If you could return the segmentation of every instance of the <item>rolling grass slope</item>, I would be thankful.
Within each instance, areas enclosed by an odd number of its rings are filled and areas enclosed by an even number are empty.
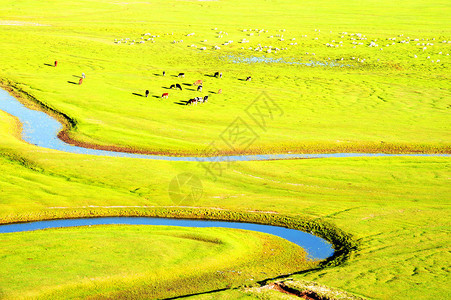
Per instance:
[[[233,152],[219,137],[238,116],[246,121],[260,137],[248,148],[238,144],[234,150],[261,153],[297,151],[308,152],[340,151],[395,152],[449,152],[450,46],[450,8],[447,1],[320,1],[154,1],[64,1],[0,1],[0,79],[3,85],[12,86],[73,119],[76,126],[68,132],[68,137],[85,143],[180,155],[202,152],[213,141],[222,153]],[[170,206],[177,213],[189,206],[194,211],[209,208],[217,214],[259,212],[265,217],[278,214],[332,223],[360,242],[360,250],[343,265],[294,276],[372,298],[447,298],[449,276],[449,196],[450,158],[361,158],[252,162],[222,164],[224,171],[212,179],[198,163],[157,161],[73,155],[35,147],[20,141],[16,120],[0,111],[0,223],[44,218],[86,215],[135,215]],[[152,253],[143,265],[133,262],[127,263],[99,285],[84,282],[93,260],[102,258],[92,249],[85,248],[89,253],[65,278],[61,272],[68,264],[63,258],[52,262],[46,279],[52,288],[44,297],[62,297],[60,293],[117,295],[119,287],[127,297],[132,286],[139,294],[146,285],[135,279],[132,269],[138,269],[154,283],[156,276],[163,276],[179,292],[156,289],[163,297],[186,292],[191,288],[182,278],[199,275],[191,269],[174,271],[175,264],[196,264],[181,251],[172,254],[157,274],[141,270],[155,263]],[[32,263],[22,245],[38,250],[37,237],[55,246],[54,251],[65,248],[54,237],[55,232],[65,233],[74,247],[84,239],[86,248],[95,243],[87,233],[100,230],[106,241],[115,243],[116,227],[99,227],[86,229],[49,230],[45,232],[1,235],[4,254],[0,289],[5,297],[34,295],[41,268],[22,274],[23,267]],[[256,255],[266,247],[265,240],[283,250],[291,249],[284,242],[254,234],[252,246],[241,245],[242,235],[224,231],[189,229],[190,234],[198,236],[212,235],[233,245],[248,264],[243,267],[255,276],[264,272]],[[168,196],[169,181],[182,172],[192,173],[202,180],[204,196],[196,202],[174,204]],[[181,241],[170,234],[153,241],[149,238],[157,229],[121,228],[129,244],[116,243],[107,254],[117,258],[115,251],[150,253],[144,245]],[[279,107],[263,128],[256,126],[245,110],[264,91]],[[210,103],[191,107],[176,104],[198,95],[190,85],[197,79],[204,80],[204,94],[210,94]],[[197,280],[202,290],[229,284],[236,286],[249,283],[238,278],[216,281],[214,267],[205,274],[210,280]],[[273,258],[274,274],[291,272],[293,265],[283,256]],[[202,242],[183,240],[185,250],[201,249],[199,257],[221,248],[206,249]],[[141,34],[161,35],[143,44],[115,44],[115,39],[141,39]],[[331,67],[301,65],[312,60],[343,65]],[[165,89],[172,83],[185,83],[183,92]],[[288,48],[276,52],[254,51],[261,47]],[[228,268],[231,262],[219,253],[220,267]],[[88,76],[81,86],[74,84],[83,71]],[[37,251],[44,264],[50,261],[45,251]],[[226,291],[223,297],[239,297],[242,292]],[[249,59],[276,61],[272,63],[246,63]],[[217,70],[225,74],[221,80],[210,77]],[[156,99],[164,92],[170,92],[169,100]],[[138,96],[146,89],[150,90],[150,98]],[[186,72],[185,79],[173,77],[180,72]],[[149,232],[149,236],[135,235],[140,230]],[[59,62],[57,69],[50,66],[55,59]],[[107,269],[94,269],[105,276]],[[67,255],[80,255],[75,251],[68,251]],[[251,82],[240,80],[252,75]],[[62,284],[63,277],[73,286]],[[368,47],[372,40],[379,46]],[[243,38],[250,43],[238,43]]]

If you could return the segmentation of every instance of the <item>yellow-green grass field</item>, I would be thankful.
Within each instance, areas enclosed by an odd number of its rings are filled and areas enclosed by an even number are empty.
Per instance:
[[[34,297],[40,298],[93,297],[140,297],[157,298],[194,293],[198,290],[224,288],[243,283],[252,284],[254,280],[263,279],[289,270],[294,271],[314,266],[313,262],[306,262],[305,253],[301,248],[283,239],[269,235],[239,230],[212,228],[197,229],[160,226],[121,226],[96,226],[85,228],[70,228],[47,230],[33,232],[1,234],[0,239],[2,243],[1,256],[1,295],[9,298]],[[20,272],[11,273],[12,269]]]
[[[256,153],[297,151],[308,152],[340,151],[377,152],[449,152],[449,83],[450,77],[446,67],[450,62],[451,44],[442,42],[451,38],[447,25],[450,21],[447,0],[424,4],[420,1],[405,1],[397,5],[370,1],[322,1],[320,5],[313,1],[162,1],[121,3],[113,1],[2,1],[0,16],[3,21],[30,22],[15,26],[1,26],[1,77],[11,82],[49,106],[70,116],[78,125],[68,135],[78,141],[106,146],[121,146],[153,152],[176,154],[200,153],[238,117],[242,117],[261,137],[251,145],[235,145],[233,150],[224,143],[217,142],[217,147],[223,152],[247,151]],[[278,104],[283,115],[274,110],[264,129],[258,128],[244,111],[264,91]],[[232,63],[238,59],[244,60],[252,57],[264,57],[299,62],[334,62],[346,67],[310,67],[280,63]],[[200,95],[211,95],[207,106],[188,107],[175,104]],[[204,81],[204,91],[198,94],[190,84],[199,79]],[[288,48],[277,52],[253,51],[259,44],[263,47]],[[138,43],[146,32],[155,37],[154,42]],[[82,72],[88,76],[81,87],[76,84]],[[166,89],[176,83],[182,84],[183,91]],[[224,73],[222,80],[211,77],[216,71]],[[128,43],[115,44],[115,40],[130,38]],[[143,95],[147,88],[150,92],[149,99],[132,93]],[[158,99],[165,91],[169,93],[169,99]],[[185,78],[173,77],[180,72],[187,73]],[[379,47],[367,47],[374,39]],[[59,60],[58,68],[52,67],[54,60]],[[251,36],[242,29],[253,29]],[[31,22],[49,26],[30,26]],[[253,81],[241,81],[252,75]],[[245,37],[250,43],[239,43]],[[228,40],[234,43],[223,46]],[[332,48],[325,44],[338,45]]]
[[[277,153],[298,152],[405,152],[450,153],[450,51],[450,7],[447,1],[271,1],[77,1],[0,1],[0,79],[4,87],[14,87],[29,106],[39,107],[33,100],[69,117],[76,126],[68,129],[69,138],[88,144],[178,155],[204,154],[204,148],[214,141],[221,152]],[[159,161],[77,155],[39,148],[20,140],[18,121],[0,110],[0,223],[67,217],[152,215],[157,210],[176,216],[204,214],[223,219],[234,214],[255,213],[270,224],[278,215],[311,220],[317,224],[329,224],[353,237],[359,248],[342,264],[291,276],[296,280],[312,281],[368,298],[387,299],[445,299],[449,293],[449,249],[450,159],[446,157],[405,157],[353,158],[223,163],[224,171],[213,179],[199,163]],[[182,229],[133,226],[98,226],[0,235],[0,298],[166,297],[202,292],[227,287],[241,288],[199,297],[218,299],[286,297],[272,291],[265,295],[247,287],[262,279],[303,270],[307,264],[302,250],[283,240],[261,234],[221,229]],[[171,178],[186,171],[202,179],[203,195],[197,202],[173,203],[167,193]],[[229,148],[219,137],[238,116],[247,122],[260,137],[249,147]],[[264,128],[258,127],[246,113],[247,107],[265,91],[279,106]],[[306,64],[311,60],[345,65],[341,67],[308,66],[284,63],[245,63],[247,58],[262,57]],[[193,86],[183,85],[183,91],[165,89],[174,83],[190,84],[199,79],[204,80],[204,92],[197,93]],[[209,102],[192,107],[176,104],[201,94],[210,96]],[[115,39],[131,38],[139,41],[144,33],[159,36],[143,44],[115,43]],[[240,269],[246,276],[217,276],[217,271]],[[268,257],[259,254],[274,248],[280,255]],[[83,73],[87,75],[82,85],[71,84]],[[268,52],[266,46],[289,49]],[[209,77],[218,71],[224,73],[221,79]],[[146,89],[151,90],[148,98],[132,94],[143,94]],[[165,92],[169,92],[169,99],[155,98]],[[185,78],[172,77],[185,71]],[[367,47],[374,40],[378,47]],[[243,37],[250,43],[239,43]],[[264,50],[256,52],[259,43]],[[250,75],[253,81],[242,81]]]

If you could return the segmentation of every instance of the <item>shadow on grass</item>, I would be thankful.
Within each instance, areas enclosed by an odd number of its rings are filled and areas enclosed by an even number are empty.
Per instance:
[[[83,78],[81,76],[75,75],[71,75],[74,77],[79,78]]]
[[[137,93],[131,93],[136,96],[144,97],[144,95]]]
[[[186,105],[188,101],[180,101],[178,102],[173,102],[174,104],[181,105],[185,106]]]
[[[71,81],[67,81],[67,83],[74,84],[74,85],[78,85],[78,83]]]
[[[44,63],[45,66],[55,67],[54,66],[53,64]]]

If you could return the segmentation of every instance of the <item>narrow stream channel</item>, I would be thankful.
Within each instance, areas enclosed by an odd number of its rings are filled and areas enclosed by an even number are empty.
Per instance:
[[[8,233],[29,231],[53,228],[100,225],[122,224],[133,225],[158,225],[188,227],[215,227],[241,229],[254,231],[271,234],[283,238],[300,246],[307,252],[310,259],[325,259],[333,255],[334,251],[331,244],[321,238],[308,233],[293,229],[289,229],[276,226],[248,223],[220,221],[198,220],[158,218],[144,217],[104,217],[100,218],[84,218],[76,219],[54,220],[0,225],[0,233]]]
[[[207,159],[200,157],[181,157],[158,155],[148,155],[108,151],[79,147],[68,144],[64,142],[57,137],[58,133],[62,130],[63,126],[55,119],[43,112],[32,110],[26,107],[16,99],[10,95],[7,91],[0,89],[0,109],[18,118],[23,125],[22,138],[27,142],[40,147],[72,153],[117,157],[124,157],[159,160],[176,161],[201,161]],[[215,161],[250,161],[273,160],[279,160],[307,158],[324,158],[363,157],[404,156],[451,156],[448,154],[394,154],[372,153],[334,153],[330,154],[275,154],[253,155],[239,155],[212,157],[208,160]]]

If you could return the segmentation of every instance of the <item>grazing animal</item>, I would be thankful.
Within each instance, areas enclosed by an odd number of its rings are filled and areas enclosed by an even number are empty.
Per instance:
[[[202,85],[203,81],[202,83],[202,80],[198,80],[194,83],[195,87],[197,85]]]
[[[185,76],[185,74],[184,73],[180,73],[179,72],[178,77],[180,77],[184,78]]]
[[[208,95],[206,96],[204,96],[203,101],[203,102],[207,102],[209,97]]]
[[[197,99],[195,98],[193,99],[187,100],[189,101],[185,104],[187,105],[191,105],[196,104],[197,106]]]
[[[174,84],[173,83],[170,87],[170,89],[172,89],[176,88],[176,85]]]
[[[214,75],[214,77],[218,78],[222,78],[222,73],[218,72],[217,71]]]
[[[163,76],[165,76],[166,72],[164,70],[163,72]]]
[[[176,88],[182,90],[182,89],[181,85],[177,83],[176,86]]]
[[[246,81],[251,81],[252,77],[251,79],[251,76],[248,76],[246,79]]]
[[[82,72],[82,78],[85,78],[86,77],[84,72],[83,74]]]
[[[79,81],[78,85],[79,84],[80,86],[83,82],[83,78],[80,78]]]
[[[58,62],[55,60],[54,65],[54,67],[57,67]]]
[[[149,90],[146,90],[145,93],[145,97],[148,97],[149,93]]]
[[[162,96],[162,98],[168,98],[168,93],[163,93]]]
[[[218,94],[222,94],[222,89],[219,89],[218,92]]]
[[[198,92],[202,91],[202,85],[200,85],[197,87],[197,91],[200,91]]]

